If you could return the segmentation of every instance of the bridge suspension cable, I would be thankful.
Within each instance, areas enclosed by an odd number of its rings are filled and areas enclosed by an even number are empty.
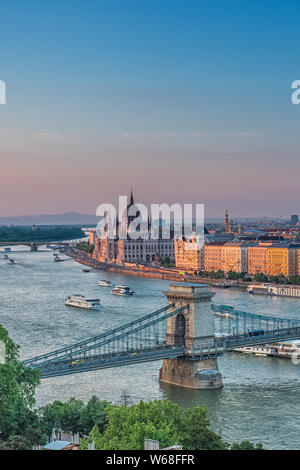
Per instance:
[[[226,305],[218,305],[212,304],[211,307],[214,313],[214,328],[216,335],[235,335],[244,334],[250,331],[257,330],[271,331],[276,330],[300,326],[300,321],[292,318],[287,318],[270,315],[264,315],[241,311]]]
[[[176,347],[170,345],[166,345],[165,338],[166,319],[174,315],[179,314],[188,308],[188,305],[176,309],[169,312],[165,313],[172,305],[171,303],[167,308],[163,308],[157,311],[147,315],[147,320],[144,320],[146,316],[115,329],[102,336],[97,341],[87,345],[83,348],[79,349],[69,348],[64,355],[56,356],[54,355],[43,360],[39,358],[38,361],[34,359],[28,360],[26,365],[32,368],[38,368],[42,373],[42,377],[48,377],[102,368],[124,365],[128,363],[150,361],[166,357],[176,357],[184,353],[184,346]]]
[[[154,319],[158,322],[164,320],[163,313],[174,307],[174,304],[169,304],[146,315],[114,329],[105,332],[87,339],[68,346],[22,361],[24,364],[32,366],[33,364],[37,366],[40,363],[48,362],[62,359],[76,354],[80,354],[91,350],[101,345],[110,343],[116,340],[116,334],[120,332],[119,338],[130,334],[134,331],[138,331],[149,326],[149,320]],[[137,330],[132,330],[136,325],[140,325]]]

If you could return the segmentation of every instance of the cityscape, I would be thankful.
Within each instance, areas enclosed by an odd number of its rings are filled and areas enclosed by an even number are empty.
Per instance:
[[[120,239],[117,232],[114,240],[98,237],[96,228],[89,231],[89,245],[93,247],[92,258],[103,263],[143,269],[143,265],[168,265],[181,271],[196,275],[205,272],[218,273],[218,277],[224,277],[230,273],[234,276],[239,274],[244,277],[248,275],[257,280],[267,280],[271,277],[276,281],[286,282],[287,277],[297,283],[300,272],[300,228],[298,224],[298,215],[292,215],[290,221],[279,222],[273,221],[269,223],[265,221],[240,223],[229,219],[228,211],[225,212],[224,223],[207,224],[204,228],[204,244],[201,248],[197,242],[197,237],[188,238],[183,235],[178,237],[174,233],[174,225],[170,229],[171,237],[163,238],[161,223],[159,236],[155,240],[151,239],[151,222],[148,220],[148,237],[132,239],[129,233],[129,224],[136,216],[128,216],[127,225],[127,239]],[[139,215],[138,207],[135,207],[132,191],[130,201],[126,211]]]
[[[80,459],[96,456],[101,466],[119,465],[137,469],[149,465],[201,465],[204,451],[214,464],[226,457],[240,460],[253,451],[299,451],[300,381],[300,238],[299,140],[300,82],[295,61],[299,48],[299,4],[276,1],[272,9],[266,0],[225,1],[116,0],[113,4],[99,0],[16,1],[3,4],[0,45],[0,452],[27,456],[32,461],[48,454],[61,460],[61,450],[75,450]]]

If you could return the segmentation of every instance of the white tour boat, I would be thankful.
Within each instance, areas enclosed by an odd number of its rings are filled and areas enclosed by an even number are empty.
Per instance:
[[[250,346],[246,347],[235,348],[233,351],[242,353],[247,354],[252,354],[256,356],[268,357],[266,356],[285,358],[291,358],[295,357],[296,359],[300,359],[300,341],[298,340],[288,342],[278,342],[270,344]]]
[[[65,303],[66,305],[80,308],[89,309],[98,309],[101,307],[101,303],[99,298],[93,299],[95,298],[86,298],[85,296],[79,295],[75,295],[71,296],[67,296],[65,299]]]
[[[126,286],[116,286],[116,287],[112,289],[111,294],[116,295],[123,296],[127,296],[135,294],[133,293],[135,292],[131,290],[130,287]]]
[[[215,312],[214,315],[220,317],[229,319],[233,319],[235,317],[229,313],[225,312]]]
[[[99,286],[110,287],[112,285],[110,281],[106,280],[99,280],[98,283]]]
[[[219,310],[215,310],[214,315],[220,317],[226,318],[228,319],[232,319],[235,317],[229,312],[231,312],[235,309],[232,306],[222,305],[219,308]]]
[[[257,284],[255,283],[248,286],[247,291],[250,294],[260,294],[274,296],[278,296],[296,298],[300,298],[300,285],[275,285],[268,283],[263,283]]]

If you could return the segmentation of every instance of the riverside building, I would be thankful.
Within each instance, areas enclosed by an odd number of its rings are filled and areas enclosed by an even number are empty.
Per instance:
[[[271,243],[261,243],[257,246],[248,246],[248,273],[254,275],[258,273],[267,273],[267,259],[268,247],[271,246]]]
[[[95,239],[95,247],[92,257],[97,260],[105,263],[122,265],[126,263],[139,263],[143,264],[152,263],[162,258],[167,258],[171,261],[174,261],[174,232],[171,226],[170,237],[167,239],[162,238],[162,228],[160,224],[159,229],[158,239],[151,239],[151,221],[148,219],[148,236],[144,238],[131,239],[129,233],[129,225],[131,221],[138,217],[140,213],[137,206],[135,206],[132,192],[131,190],[130,202],[123,214],[121,222],[117,221],[115,235],[115,239],[106,238],[100,239],[96,234]],[[126,227],[126,238],[120,238],[119,234],[121,227]],[[129,215],[129,213],[135,215]]]
[[[222,270],[222,248],[224,244],[224,242],[213,242],[215,243],[211,243],[204,246],[204,269],[207,271],[215,271]]]
[[[204,249],[202,246],[200,249],[197,238],[186,238],[185,236],[174,239],[174,245],[175,265],[176,267],[195,272],[204,269]]]
[[[221,251],[221,269],[225,272],[234,271],[239,273],[244,272],[248,272],[248,244],[229,242],[231,243],[226,243],[222,246]]]
[[[289,250],[288,246],[283,246],[279,244],[270,246],[267,250],[267,265],[266,274],[271,275],[269,276],[274,276],[282,274],[286,276],[290,274],[289,263]]]

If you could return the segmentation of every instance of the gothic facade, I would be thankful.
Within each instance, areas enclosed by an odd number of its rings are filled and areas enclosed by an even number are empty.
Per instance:
[[[135,206],[132,191],[131,193],[130,202],[122,217],[121,222],[117,221],[116,234],[114,239],[104,238],[99,239],[96,234],[95,241],[95,248],[93,254],[93,258],[106,263],[121,265],[125,263],[139,263],[143,264],[152,263],[162,258],[168,258],[173,261],[174,259],[174,243],[172,229],[170,234],[170,238],[166,239],[162,239],[162,229],[159,227],[158,239],[151,239],[151,221],[148,220],[147,234],[146,238],[140,238],[134,239],[130,237],[129,226],[134,219],[140,215],[139,209]],[[119,232],[125,228],[126,236],[123,238],[119,237]]]

